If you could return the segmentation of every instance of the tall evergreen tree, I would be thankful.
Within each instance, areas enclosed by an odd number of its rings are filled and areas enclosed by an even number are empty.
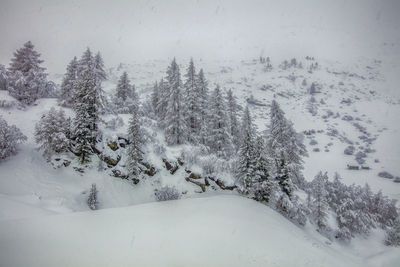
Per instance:
[[[156,112],[160,128],[164,128],[167,126],[166,123],[166,117],[168,105],[170,94],[170,89],[167,82],[164,81],[164,79],[161,79],[158,85],[158,100],[156,108]]]
[[[312,189],[313,201],[309,203],[313,219],[317,225],[319,230],[325,230],[327,226],[327,220],[328,212],[327,214],[328,209],[327,196],[328,194],[326,188],[326,184],[328,180],[327,175],[322,174],[322,172],[319,172],[312,182]]]
[[[130,81],[127,72],[123,72],[118,82],[116,92],[116,97],[121,99],[124,101],[126,101],[129,96],[131,95],[131,91],[132,87],[130,83]]]
[[[284,157],[282,156],[276,159],[275,158],[276,170],[276,179],[283,193],[288,196],[289,200],[291,198],[293,190],[294,190],[292,181],[289,174],[289,169],[286,162]]]
[[[200,126],[199,137],[199,142],[204,145],[208,144],[207,143],[208,129],[208,117],[209,99],[208,84],[206,79],[205,78],[204,73],[202,69],[201,68],[199,72],[196,76],[196,87],[199,93],[199,97],[198,101],[200,110],[200,119],[199,124],[200,122],[199,128]]]
[[[247,105],[242,120],[242,138],[240,144],[239,156],[238,177],[238,183],[242,192],[247,193],[251,192],[254,186],[255,181],[254,178],[256,170],[255,145],[255,135],[254,128],[248,107]]]
[[[45,69],[41,65],[44,61],[40,59],[40,55],[34,48],[34,46],[29,40],[24,46],[15,52],[8,69],[9,86],[8,90],[11,95],[20,101],[26,104],[31,104],[42,95],[42,91],[46,90],[47,83]]]
[[[165,132],[166,142],[170,145],[179,144],[183,144],[186,138],[186,124],[184,120],[183,108],[182,103],[182,84],[181,80],[179,67],[174,58],[169,67],[167,71],[167,82],[168,90],[170,94],[168,100],[168,104],[166,112],[165,125],[166,125]]]
[[[293,128],[292,123],[285,118],[284,113],[277,102],[273,100],[271,105],[268,144],[271,155],[275,158],[279,158],[282,154],[288,165],[293,163],[298,164],[302,163],[301,157],[307,154],[304,144],[298,138],[297,134]]]
[[[303,142],[295,131],[291,122],[286,119],[283,112],[276,101],[273,99],[271,106],[270,117],[269,134],[267,137],[267,147],[271,158],[277,159],[278,170],[286,172],[290,179],[290,183],[294,183],[298,186],[303,187],[304,182],[304,178],[301,173],[302,165],[302,157],[307,155],[306,149]],[[280,174],[283,178],[285,173]]]
[[[136,176],[141,172],[139,167],[141,162],[143,158],[143,153],[142,149],[143,145],[143,139],[141,130],[140,126],[140,122],[138,106],[134,105],[132,109],[131,117],[129,123],[128,133],[129,143],[127,153],[127,163],[129,174]]]
[[[227,158],[231,155],[233,150],[233,146],[231,142],[231,138],[229,132],[227,120],[225,100],[220,89],[219,85],[217,85],[212,94],[210,101],[208,130],[209,134],[208,141],[209,146],[212,152],[217,154],[217,156]]]
[[[97,141],[99,116],[98,111],[98,104],[97,83],[97,79],[94,66],[94,59],[89,47],[84,53],[79,62],[79,75],[74,87],[74,98],[75,102],[73,107],[75,112],[75,117],[73,121],[73,134],[75,153],[80,155],[81,163],[88,161],[90,156]]]
[[[233,94],[231,89],[229,89],[227,93],[227,111],[229,122],[229,132],[232,138],[233,143],[235,146],[236,150],[238,149],[240,145],[239,140],[240,142],[240,132],[238,123],[237,118],[237,103],[234,95]]]
[[[72,107],[74,102],[74,85],[78,77],[78,61],[76,57],[74,57],[68,65],[66,74],[64,76],[61,86],[61,91],[59,99],[59,103],[61,106],[68,107]]]
[[[151,96],[151,105],[153,110],[156,117],[157,118],[158,116],[157,105],[159,101],[159,89],[158,82],[155,82]]]
[[[200,91],[196,83],[196,73],[194,64],[192,58],[187,69],[187,73],[185,74],[186,80],[184,84],[184,104],[185,108],[184,117],[187,127],[188,131],[187,136],[189,142],[197,144],[200,130],[200,122],[201,118],[199,101],[201,96],[199,95]]]
[[[254,170],[255,168],[254,183],[253,189],[254,195],[256,200],[269,202],[272,192],[276,190],[276,186],[274,182],[271,178],[271,167],[270,162],[267,155],[266,150],[264,139],[262,136],[258,136],[255,141],[254,151],[255,165]]]

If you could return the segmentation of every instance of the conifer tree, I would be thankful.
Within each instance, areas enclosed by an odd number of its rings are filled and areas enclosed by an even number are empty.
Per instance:
[[[98,203],[97,198],[98,190],[96,189],[96,185],[94,182],[91,187],[91,188],[87,202],[88,205],[91,210],[97,210],[98,208]]]
[[[266,151],[265,143],[263,137],[258,136],[255,141],[254,153],[255,163],[255,174],[253,179],[255,183],[253,187],[254,196],[256,200],[261,201],[269,202],[272,192],[276,190],[276,186],[274,182],[271,178],[271,168],[269,160]]]
[[[128,133],[129,143],[127,153],[127,163],[129,174],[136,176],[140,173],[140,163],[143,158],[143,153],[142,149],[143,143],[143,139],[141,130],[140,125],[140,121],[138,111],[138,106],[134,105],[132,109],[131,117],[129,123]]]
[[[0,90],[8,90],[8,81],[7,72],[4,65],[0,64]]]
[[[304,178],[301,173],[302,165],[302,156],[306,156],[307,154],[305,147],[301,138],[294,130],[291,122],[286,119],[283,112],[276,101],[273,99],[271,106],[269,132],[267,139],[267,147],[271,158],[277,159],[278,170],[286,172],[290,180],[289,183],[295,183],[297,186],[304,187]],[[280,176],[285,176],[286,174],[281,173]]]
[[[192,58],[187,69],[187,73],[185,74],[186,80],[184,84],[184,104],[185,108],[184,117],[187,127],[188,131],[187,135],[188,141],[195,144],[198,142],[200,127],[200,120],[201,120],[199,100],[200,100],[199,89],[196,83],[196,73],[194,64]]]
[[[170,96],[170,92],[168,84],[163,80],[165,79],[161,79],[158,85],[158,100],[156,108],[156,112],[160,128],[164,128],[167,126],[165,120],[167,112],[169,98]]]
[[[229,89],[227,93],[227,111],[229,122],[229,132],[232,138],[232,141],[234,145],[237,151],[240,145],[239,143],[240,141],[240,132],[238,123],[237,118],[237,105],[235,97],[233,94],[231,89]]]
[[[199,101],[200,115],[200,123],[199,128],[200,126],[199,137],[199,142],[204,145],[208,144],[207,143],[208,129],[208,117],[209,99],[208,84],[206,79],[205,78],[204,73],[202,68],[196,76],[196,87],[199,93],[199,98],[198,103]]]
[[[26,141],[27,137],[14,125],[8,125],[8,124],[4,118],[0,115],[0,161],[1,161],[8,157],[17,153],[17,145],[22,143]]]
[[[167,70],[167,82],[168,90],[170,94],[168,100],[168,104],[166,112],[165,123],[165,134],[167,145],[183,144],[186,138],[186,124],[184,120],[183,113],[182,100],[182,86],[179,67],[174,58]]]
[[[159,89],[158,82],[155,82],[151,96],[151,105],[154,113],[157,119],[158,116],[157,107],[157,105],[159,101]]]
[[[208,132],[209,132],[208,139],[208,144],[212,152],[217,154],[217,156],[227,158],[230,156],[233,150],[233,145],[232,145],[227,122],[226,108],[223,96],[219,86],[218,84],[212,94],[210,101]]]
[[[293,190],[293,186],[292,182],[290,178],[288,167],[286,162],[283,156],[279,157],[280,158],[275,159],[276,169],[276,180],[277,180],[282,192],[286,195],[287,195],[289,199],[291,198]]]
[[[59,100],[60,105],[66,107],[72,107],[74,102],[74,85],[78,77],[78,61],[76,57],[74,57],[68,65],[66,74],[64,76],[61,86],[61,91],[60,95]]]
[[[89,47],[84,53],[79,62],[79,76],[74,88],[74,98],[75,102],[73,107],[75,112],[75,117],[73,121],[73,134],[75,154],[80,155],[81,161],[82,164],[88,160],[93,151],[93,147],[95,146],[98,133],[98,120],[99,116],[98,111],[98,104],[97,83],[97,79],[94,67],[94,59]]]
[[[317,225],[319,230],[325,230],[327,226],[328,207],[327,198],[326,184],[328,179],[326,173],[325,175],[319,172],[312,182],[312,194],[314,198],[312,202],[310,202],[310,207],[312,214],[313,219]]]
[[[56,111],[54,107],[52,107],[49,112],[42,116],[40,120],[35,127],[35,139],[39,146],[39,150],[43,150],[43,155],[49,159],[54,153],[60,153],[68,151],[69,144],[68,135],[70,125],[68,120],[66,119],[65,114],[63,110]]]
[[[24,46],[15,52],[8,69],[9,87],[8,89],[10,94],[22,103],[30,105],[42,95],[42,91],[46,89],[47,82],[46,77],[45,68],[41,67],[43,60],[40,59],[40,55],[34,48],[34,46],[29,40]]]
[[[126,101],[127,99],[131,94],[131,87],[132,89],[128,76],[127,72],[123,72],[118,82],[116,92],[116,97],[122,100],[122,101]]]
[[[248,106],[246,106],[242,121],[242,136],[239,153],[238,181],[241,191],[245,193],[249,193],[255,185],[256,162],[255,155],[255,137],[254,128],[249,111]]]

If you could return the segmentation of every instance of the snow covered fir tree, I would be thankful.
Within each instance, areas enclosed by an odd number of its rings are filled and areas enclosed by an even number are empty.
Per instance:
[[[108,3],[84,3],[75,7],[67,3],[39,7],[43,17],[32,19],[29,26],[23,19],[35,17],[25,7],[29,3],[19,4],[19,12],[7,13],[14,4],[6,3],[1,21],[13,20],[16,36],[9,35],[13,28],[3,23],[4,46],[0,55],[0,266],[137,266],[397,266],[400,259],[400,198],[399,137],[400,96],[397,91],[400,41],[395,38],[398,28],[392,25],[397,17],[376,3],[370,11],[366,7],[372,4],[356,1],[343,7],[334,3],[306,6],[319,16],[308,16],[303,4],[261,3],[219,3],[219,7],[207,2],[172,4],[150,3],[117,5]],[[366,37],[371,32],[378,33],[373,40]],[[21,38],[32,39],[14,46]],[[341,16],[341,23],[328,21]],[[108,19],[117,15],[121,23]],[[321,12],[321,5],[333,13]],[[83,32],[68,31],[73,26]],[[368,17],[379,18],[368,24]],[[58,14],[59,8],[69,15]],[[364,29],[355,32],[360,23]],[[277,4],[286,7],[277,11]]]

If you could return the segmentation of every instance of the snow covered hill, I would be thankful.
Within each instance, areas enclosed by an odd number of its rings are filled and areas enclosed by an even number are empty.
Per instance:
[[[385,259],[387,266],[393,266],[398,256],[393,258],[394,250],[380,254],[382,248],[377,248],[376,252],[378,258],[373,257],[365,261],[360,257],[350,255],[351,248],[344,248],[331,243],[317,234],[298,228],[271,209],[259,203],[237,196],[223,195],[212,197],[144,204],[123,208],[119,208],[38,218],[7,221],[0,222],[0,250],[1,266],[169,266],[351,266],[367,266],[377,260]]]
[[[22,266],[32,262],[38,265],[109,265],[134,263],[150,266],[161,262],[173,266],[191,263],[196,266],[214,265],[219,266],[290,266],[294,264],[302,266],[395,266],[399,259],[398,250],[383,246],[384,233],[377,229],[368,237],[357,237],[348,245],[326,239],[317,233],[311,224],[301,230],[276,212],[253,201],[238,197],[236,192],[215,190],[210,187],[204,192],[196,185],[186,181],[185,168],[180,168],[173,176],[165,168],[162,158],[176,162],[184,150],[189,151],[194,147],[166,146],[163,134],[151,119],[146,119],[143,125],[151,139],[147,146],[147,159],[158,171],[156,175],[135,185],[130,181],[114,177],[112,171],[119,168],[107,168],[95,157],[83,174],[77,170],[79,163],[71,157],[69,167],[54,168],[36,149],[34,138],[34,128],[40,117],[52,107],[58,107],[55,99],[39,99],[34,106],[23,108],[4,91],[0,91],[0,100],[4,100],[0,113],[9,123],[14,124],[28,137],[28,141],[19,146],[19,153],[0,163],[0,226],[1,266]],[[396,176],[400,176],[399,157],[399,132],[400,100],[398,94],[389,84],[386,74],[387,64],[376,59],[363,58],[348,64],[322,59],[309,60],[303,56],[297,58],[303,68],[279,68],[283,60],[272,58],[273,70],[266,70],[266,66],[257,59],[238,61],[195,61],[197,67],[204,69],[211,90],[219,83],[223,90],[232,89],[242,107],[248,104],[260,134],[265,131],[269,118],[269,109],[272,99],[277,100],[297,131],[303,132],[309,156],[305,159],[304,172],[306,180],[312,180],[318,171],[328,171],[330,178],[336,171],[342,175],[344,184],[370,184],[373,191],[381,191],[392,198],[400,199],[400,184],[378,176],[379,172],[386,171]],[[117,79],[123,71],[127,71],[140,96],[142,103],[147,101],[154,82],[164,76],[168,61],[157,60],[142,64],[122,64],[107,71],[109,80],[105,82],[105,92],[114,95]],[[123,124],[111,130],[102,124],[104,147],[111,158],[117,154],[107,148],[107,143],[127,134],[128,115],[105,115],[104,122],[119,118]],[[156,201],[154,190],[166,185],[177,187],[183,200],[163,203],[148,203]],[[97,184],[100,211],[88,212],[86,201],[92,182]],[[220,173],[218,178],[230,185],[235,182],[231,174]],[[347,164],[368,167],[370,170],[348,170]],[[20,248],[21,257],[9,257],[15,248]],[[352,156],[343,152],[350,146],[355,147]],[[191,164],[192,171],[202,171],[198,165]],[[69,117],[73,115],[72,110],[63,108]],[[316,92],[310,92],[312,83],[316,83]],[[181,70],[186,69],[186,62],[180,62]],[[310,72],[311,63],[319,66]],[[293,257],[288,257],[288,251],[293,251]]]

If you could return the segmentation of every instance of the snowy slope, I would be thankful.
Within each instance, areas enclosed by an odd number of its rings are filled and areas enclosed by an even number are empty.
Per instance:
[[[125,208],[108,209],[97,211],[22,220],[4,221],[0,223],[0,255],[2,266],[156,266],[339,266],[368,266],[368,262],[350,255],[317,235],[311,235],[293,225],[268,207],[242,197],[222,196],[144,204]],[[398,255],[394,258],[388,260],[400,260]]]

